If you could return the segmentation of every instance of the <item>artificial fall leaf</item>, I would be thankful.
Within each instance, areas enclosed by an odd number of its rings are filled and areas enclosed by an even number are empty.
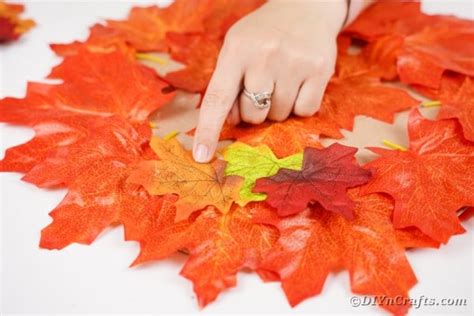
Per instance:
[[[174,72],[167,73],[164,79],[172,85],[177,88],[192,92],[198,92],[203,93],[206,89],[216,65],[217,58],[222,44],[222,40],[214,37],[206,36],[188,35],[169,33],[167,39],[170,46],[171,54],[172,59],[181,62],[185,64],[185,68]]]
[[[116,115],[135,121],[143,121],[153,111],[162,106],[172,98],[173,94],[164,95],[160,90],[167,85],[143,66],[135,65],[119,52],[108,54],[94,54],[83,51],[83,54],[66,58],[64,63],[54,69],[53,74],[57,77],[64,79],[63,83],[56,85],[34,83],[28,84],[26,97],[22,99],[12,98],[6,98],[0,101],[0,121],[15,124],[27,125],[35,129],[36,135],[32,140],[22,145],[7,150],[6,156],[0,164],[1,170],[26,172],[46,157],[51,149],[61,146],[70,144],[89,136],[91,126],[95,126],[93,121],[100,120],[107,122],[107,118]],[[133,78],[132,82],[125,78],[129,77]],[[111,123],[117,120],[111,119]]]
[[[147,69],[133,63],[118,51],[108,54],[94,54],[85,50],[79,54],[66,58],[64,62],[53,70],[53,76],[63,79],[63,83],[55,85],[34,83],[29,85],[25,99],[7,98],[0,101],[0,121],[30,126],[35,129],[35,137],[27,143],[8,149],[4,158],[0,163],[0,170],[26,172],[24,180],[43,187],[68,187],[68,193],[61,203],[52,211],[53,222],[43,230],[40,245],[45,248],[60,249],[74,242],[90,244],[105,227],[118,222],[120,211],[128,207],[145,207],[152,198],[139,192],[138,188],[133,189],[124,182],[135,163],[150,156],[147,148],[151,133],[146,118],[151,112],[165,104],[172,95],[164,95],[160,90],[167,85]],[[132,203],[137,203],[144,206],[137,206]]]
[[[166,104],[175,95],[162,93],[162,89],[168,85],[158,78],[153,71],[130,60],[118,51],[107,54],[92,53],[85,51],[78,55],[66,57],[64,61],[52,70],[51,78],[63,79],[63,83],[55,85],[35,83],[29,85],[24,99],[6,98],[0,101],[0,121],[14,123],[29,124],[43,120],[65,115],[95,115],[99,117],[118,115],[133,121],[144,121],[152,112]]]
[[[88,111],[96,111],[114,113],[134,120],[143,121],[153,112],[171,100],[174,94],[165,94],[162,90],[168,85],[159,79],[153,71],[130,60],[119,51],[108,54],[97,54],[85,52],[75,56],[66,57],[60,65],[54,67],[49,77],[63,80],[71,85],[63,85],[65,90],[73,89],[82,91],[82,95],[73,95],[74,99],[79,105],[96,106],[96,108],[87,108]],[[100,102],[89,104],[96,100]]]
[[[462,85],[454,97],[449,99],[444,97],[441,98],[442,105],[438,117],[439,119],[452,118],[457,118],[462,126],[465,138],[474,142],[474,82],[472,78],[466,77]]]
[[[146,207],[153,198],[133,187],[124,183],[133,166],[139,161],[149,156],[145,150],[150,138],[150,128],[135,127],[121,117],[106,117],[82,116],[78,115],[61,119],[45,121],[34,126],[38,133],[33,140],[21,146],[22,152],[12,156],[8,152],[1,165],[3,170],[11,170],[20,165],[19,171],[27,172],[23,179],[42,187],[68,187],[68,193],[61,203],[50,213],[54,221],[42,231],[40,246],[49,249],[60,249],[74,242],[90,244],[104,228],[118,222],[121,210],[128,208],[137,208]],[[38,146],[45,144],[46,150]]]
[[[432,239],[415,227],[408,227],[404,228],[395,230],[395,234],[398,242],[401,246],[407,249],[418,248],[439,248],[440,243]]]
[[[398,55],[397,68],[402,82],[410,84],[417,84],[435,88],[439,86],[443,73],[448,70],[474,77],[474,22],[467,20],[454,20],[450,17],[446,17],[435,24],[426,28],[422,31],[405,38],[401,51]]]
[[[227,162],[225,173],[226,176],[233,175],[239,176],[245,179],[242,187],[240,191],[240,200],[239,204],[244,205],[248,202],[253,201],[261,201],[267,198],[265,194],[251,192],[257,179],[271,176],[277,173],[280,168],[296,170],[301,169],[303,157],[302,153],[297,154],[287,157],[281,159],[277,158],[268,146],[264,145],[256,147],[252,147],[240,142],[236,142],[225,149],[224,158]]]
[[[146,123],[141,126],[135,126],[120,117],[107,117],[99,120],[95,117],[70,117],[70,121],[59,120],[49,126],[47,141],[51,148],[47,153],[45,159],[39,162],[24,176],[23,180],[33,183],[41,187],[55,187],[65,185],[67,186],[77,181],[77,177],[84,173],[84,169],[90,169],[90,164],[103,159],[113,159],[118,161],[116,165],[118,169],[123,168],[146,154],[144,150],[148,143],[151,136],[150,128],[145,128]],[[61,134],[63,130],[77,131],[80,127],[83,135],[79,138],[66,142],[61,138],[57,142],[56,134]],[[36,147],[30,147],[33,151]],[[107,177],[111,175],[103,174]]]
[[[81,174],[77,175],[74,182],[68,186],[69,192],[56,208],[50,214],[54,221],[42,230],[41,235],[40,247],[48,249],[61,249],[72,243],[90,244],[107,227],[119,223],[120,213],[123,209],[134,209],[148,206],[150,197],[142,195],[139,189],[126,186],[125,181],[130,171],[130,161],[119,159],[102,159],[95,162],[91,162],[87,168],[83,168]]]
[[[327,86],[326,90],[319,113],[320,118],[324,121],[332,122],[345,129],[352,130],[354,122],[354,117],[358,115],[364,115],[378,119],[389,123],[393,122],[394,114],[412,107],[418,105],[419,101],[410,96],[406,91],[398,88],[383,85],[380,80],[370,75],[365,74],[340,78],[332,78]]]
[[[118,31],[125,40],[138,51],[167,51],[166,34],[172,32],[183,34],[196,33],[200,33],[204,32],[203,20],[208,12],[207,1],[197,0],[176,0],[169,6],[162,8],[155,6],[142,8],[138,7],[132,8],[126,21],[107,20],[107,26]]]
[[[349,54],[344,51],[339,53],[336,64],[336,77],[341,78],[364,75],[372,76],[386,80],[393,80],[397,78],[398,74],[396,64],[399,51],[403,43],[403,38],[399,36],[384,36],[364,46],[359,54]]]
[[[421,12],[420,1],[377,1],[372,5],[361,13],[353,22],[344,29],[344,33],[349,34],[357,38],[371,42],[383,36],[392,35],[407,36],[422,30],[424,27],[429,25],[438,19],[438,16],[430,16]]]
[[[176,139],[164,140],[156,137],[151,140],[150,146],[161,160],[153,160],[142,162],[130,176],[129,182],[141,185],[152,195],[178,194],[179,199],[175,204],[177,208],[176,220],[187,219],[191,213],[211,205],[224,213],[228,212],[233,202],[239,199],[239,192],[243,179],[236,176],[224,176],[225,162],[221,160],[216,160],[211,164],[202,164],[195,162],[190,153],[184,150]]]
[[[316,205],[301,213],[281,219],[272,211],[262,208],[255,210],[254,221],[276,226],[280,233],[280,238],[259,268],[276,274],[292,307],[310,297],[320,293],[328,275],[343,268],[349,271],[352,292],[357,294],[382,296],[391,298],[402,297],[407,298],[409,289],[416,283],[416,278],[406,258],[404,248],[399,242],[391,221],[393,206],[390,200],[378,194],[360,196],[357,189],[351,189],[348,194],[355,203],[354,220],[349,221]],[[397,314],[404,314],[409,307],[408,301],[399,305],[391,305],[381,300],[377,300],[381,306]]]
[[[439,87],[434,88],[415,84],[410,86],[417,92],[428,98],[435,100],[444,100],[448,101],[454,99],[455,97],[465,80],[465,77],[466,76],[454,73],[448,72],[442,75]]]
[[[191,222],[186,220],[175,223],[176,207],[174,204],[178,198],[174,195],[167,195],[163,196],[153,196],[152,204],[147,207],[126,208],[120,214],[120,222],[124,225],[125,239],[137,241],[140,243],[140,252],[138,256],[132,264],[133,266],[154,260],[159,260],[169,256],[186,246],[189,241]],[[146,199],[149,194],[143,191],[142,193]]]
[[[465,221],[469,220],[470,218],[474,217],[474,208],[472,207],[465,209],[461,215],[459,216],[460,220]]]
[[[236,285],[236,273],[243,268],[257,269],[262,261],[266,257],[278,238],[278,231],[273,227],[263,224],[257,224],[252,219],[252,214],[257,205],[252,203],[243,208],[234,205],[228,213],[222,214],[211,208],[205,209],[194,222],[188,245],[185,247],[190,251],[190,255],[181,272],[182,275],[193,282],[193,287],[198,299],[200,306],[204,306],[213,301],[221,291]]]
[[[93,53],[110,53],[116,50],[119,50],[126,55],[134,56],[134,49],[126,44],[125,40],[122,36],[121,33],[114,29],[100,24],[96,24],[91,27],[89,37],[83,42],[77,41],[67,44],[50,44],[51,49],[58,55],[63,57],[68,56],[76,55],[85,49]]]
[[[26,32],[36,24],[32,19],[22,20],[19,16],[24,10],[24,6],[19,4],[8,4],[4,2],[0,2],[0,43],[8,42],[13,40],[17,40],[22,34]]]
[[[396,228],[402,228],[412,226],[419,228],[423,233],[436,241],[446,243],[451,236],[464,231],[456,214],[461,207],[474,205],[474,145],[463,138],[461,129],[455,120],[430,121],[422,117],[418,110],[413,110],[409,118],[408,128],[410,141],[410,146],[407,151],[387,150],[376,148],[370,150],[382,156],[367,166],[376,170],[373,180],[364,187],[363,191],[367,193],[374,192],[384,192],[392,196],[395,201],[395,208],[393,216],[393,223]]]
[[[251,215],[257,204],[250,204],[243,208],[234,205],[228,213],[223,214],[212,207],[208,207],[199,213],[194,219],[175,222],[176,208],[174,204],[176,197],[168,196],[161,197],[154,208],[144,208],[139,210],[129,209],[122,213],[121,220],[125,227],[126,236],[127,240],[138,240],[141,246],[140,253],[133,265],[141,264],[150,261],[162,259],[181,249],[187,249],[190,255],[181,272],[182,275],[193,282],[199,303],[202,307],[215,300],[221,291],[236,285],[236,275],[238,271],[244,268],[256,269],[278,239],[278,231],[273,227],[263,224],[253,223]]]
[[[221,133],[221,140],[234,139],[252,146],[266,145],[273,151],[276,156],[280,158],[303,152],[304,148],[309,147],[321,147],[318,136],[322,135],[334,138],[343,138],[337,125],[331,121],[321,119],[319,115],[316,115],[308,118],[302,118],[292,117],[282,122],[265,122],[258,125],[240,124],[237,126],[225,125]]]
[[[336,143],[324,149],[306,148],[304,152],[302,168],[300,171],[281,168],[274,176],[258,179],[253,191],[268,194],[266,202],[277,209],[279,216],[286,216],[298,213],[304,210],[311,201],[318,202],[327,210],[340,214],[349,219],[353,218],[354,203],[346,194],[347,189],[367,182],[371,176],[371,171],[360,168],[355,162],[354,154],[357,152],[357,148],[347,147]]]

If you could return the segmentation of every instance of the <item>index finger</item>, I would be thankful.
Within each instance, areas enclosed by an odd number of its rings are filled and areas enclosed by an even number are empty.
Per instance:
[[[233,60],[222,53],[219,57],[216,68],[211,79],[203,100],[200,110],[198,124],[195,135],[193,147],[193,156],[196,161],[202,163],[209,162],[214,155],[218,142],[221,129],[232,106],[240,91],[240,87],[243,74],[242,68]]]

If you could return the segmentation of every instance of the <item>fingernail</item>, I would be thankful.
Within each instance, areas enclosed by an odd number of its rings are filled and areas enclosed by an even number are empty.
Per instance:
[[[206,145],[202,144],[198,144],[194,152],[194,156],[196,161],[202,163],[207,162],[208,156],[208,148]]]

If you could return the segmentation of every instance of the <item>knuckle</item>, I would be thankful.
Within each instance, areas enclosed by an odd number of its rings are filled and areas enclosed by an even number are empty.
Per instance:
[[[264,57],[270,58],[275,56],[280,53],[280,48],[281,42],[277,39],[273,38],[265,41],[262,43],[260,43],[260,50]]]
[[[227,45],[234,45],[238,41],[239,33],[240,32],[237,32],[235,27],[231,27],[227,32],[225,35],[224,40],[224,47]]]
[[[204,97],[203,101],[202,106],[205,110],[209,110],[214,111],[217,109],[227,101],[228,101],[229,97],[227,92],[218,90],[210,90],[212,91],[208,91]]]
[[[309,69],[314,73],[320,74],[324,72],[325,67],[326,63],[325,58],[320,56],[320,57],[309,59],[311,60],[307,60],[306,65],[308,68]]]

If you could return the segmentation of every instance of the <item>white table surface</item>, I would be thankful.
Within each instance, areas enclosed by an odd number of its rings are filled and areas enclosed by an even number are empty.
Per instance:
[[[301,314],[305,313],[352,314],[379,314],[385,312],[377,307],[352,308],[349,300],[351,296],[347,271],[329,275],[322,294],[291,309],[278,283],[263,283],[255,274],[239,273],[237,287],[223,293],[218,299],[203,310],[198,309],[191,282],[178,275],[185,258],[183,254],[143,267],[127,268],[139,251],[137,243],[123,241],[123,231],[121,227],[106,231],[90,246],[72,245],[61,251],[40,250],[38,246],[41,229],[50,223],[48,212],[58,204],[65,194],[65,190],[42,190],[20,180],[21,175],[16,173],[0,173],[1,275],[0,313],[42,313],[46,314],[91,313],[202,313],[268,313]],[[47,75],[52,66],[60,61],[47,47],[50,42],[65,42],[86,38],[89,26],[103,18],[124,18],[132,1],[29,1],[26,16],[34,18],[39,25],[15,44],[0,47],[0,97],[24,95],[27,80],[39,81]],[[423,307],[409,310],[412,315],[430,314],[434,312],[445,314],[473,314],[473,219],[464,224],[469,232],[454,238],[439,250],[431,249],[408,251],[407,255],[420,282],[411,290],[411,298],[467,298],[468,307]],[[395,126],[360,117],[356,121],[355,132],[344,134],[348,137],[343,143],[361,147],[369,145],[381,146],[378,142],[385,135],[401,143],[406,143],[405,129],[406,113],[398,115]],[[449,13],[473,19],[473,1],[433,0],[423,4],[427,13]],[[34,135],[30,129],[0,124],[0,158],[6,148],[25,142]],[[375,136],[368,133],[370,129],[378,129]],[[155,3],[152,1],[136,1],[132,3]],[[154,1],[165,4],[170,1]]]

